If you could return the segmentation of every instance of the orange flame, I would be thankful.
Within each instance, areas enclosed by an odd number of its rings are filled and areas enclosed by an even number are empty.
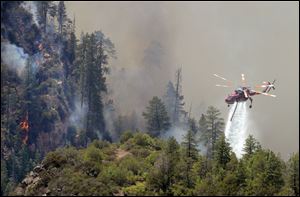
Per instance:
[[[27,144],[28,138],[29,127],[28,116],[28,111],[27,114],[25,118],[20,124],[20,126],[22,130],[25,134],[25,137],[24,135],[22,142],[23,140],[23,144]]]

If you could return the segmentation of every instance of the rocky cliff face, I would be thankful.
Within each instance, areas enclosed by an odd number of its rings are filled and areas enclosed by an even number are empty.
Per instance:
[[[15,190],[15,194],[18,196],[26,196],[32,194],[32,191],[34,191],[36,187],[40,185],[42,180],[40,176],[38,174],[46,170],[42,167],[44,166],[37,166],[32,170],[34,171],[30,171],[30,172],[21,183]],[[41,194],[41,196],[46,196],[50,194],[50,190],[45,187],[44,187],[40,189],[39,194]],[[35,195],[37,195],[36,193]]]

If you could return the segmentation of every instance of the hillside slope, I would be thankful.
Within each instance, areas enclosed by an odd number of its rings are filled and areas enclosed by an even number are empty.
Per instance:
[[[194,156],[190,156],[188,146],[178,144],[174,138],[163,140],[152,138],[148,134],[127,132],[121,137],[121,142],[112,144],[104,141],[95,141],[86,148],[80,149],[69,147],[57,150],[48,154],[41,164],[35,167],[10,195],[41,196],[66,196],[113,195],[117,196],[130,195],[276,195],[293,195],[295,190],[289,181],[290,170],[299,164],[299,155],[294,155],[286,165],[271,150],[257,150],[249,155],[245,155],[241,160],[237,160],[234,153],[229,152],[228,158],[225,153],[226,145],[221,139],[218,143],[217,150],[218,154],[215,159],[211,160],[204,157],[195,152]]]

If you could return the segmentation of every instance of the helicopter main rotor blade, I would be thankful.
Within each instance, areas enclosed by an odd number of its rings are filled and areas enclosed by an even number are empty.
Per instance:
[[[229,81],[227,79],[216,74],[214,74],[214,76],[226,81]]]
[[[256,91],[255,92],[257,93],[268,96],[275,97],[277,96],[275,95],[274,95],[262,92]]]
[[[272,84],[268,85],[258,85],[254,87],[263,87],[261,88],[270,87],[274,87],[274,85]]]
[[[245,79],[245,75],[243,74],[241,74],[242,83],[245,87],[246,84]]]
[[[221,87],[227,87],[225,88],[230,87],[232,87],[227,85],[222,85],[216,84],[216,86]]]

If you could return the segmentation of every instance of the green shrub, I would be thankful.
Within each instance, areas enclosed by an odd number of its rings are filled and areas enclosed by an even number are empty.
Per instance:
[[[126,131],[121,135],[120,140],[120,142],[123,143],[127,141],[131,138],[133,137],[133,135],[132,131]]]

